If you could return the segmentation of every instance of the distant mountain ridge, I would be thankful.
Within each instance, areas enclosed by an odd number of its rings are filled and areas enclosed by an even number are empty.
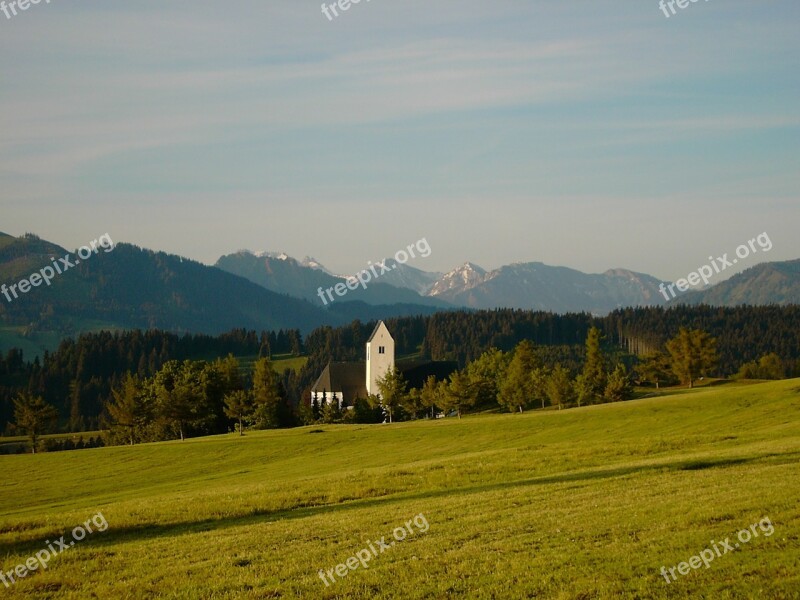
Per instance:
[[[762,263],[749,268],[715,285],[708,289],[687,294],[684,301],[693,304],[705,304],[725,306],[732,306],[745,304],[754,305],[762,305],[775,304],[779,305],[800,304],[800,259],[787,261]]]
[[[628,306],[642,306],[663,304],[666,300],[657,292],[661,281],[651,276],[624,269],[613,269],[601,274],[588,274],[565,267],[554,267],[537,262],[511,264],[489,272],[469,262],[445,275],[432,287],[431,294],[452,303],[478,309],[484,309],[501,307],[564,312],[579,312],[586,311],[597,314],[604,314],[618,308]]]
[[[318,306],[323,306],[339,302],[362,302],[369,305],[411,304],[447,308],[452,306],[439,299],[421,295],[417,290],[425,290],[436,277],[409,266],[395,263],[394,259],[383,261],[390,271],[384,274],[380,268],[375,267],[376,277],[370,272],[371,280],[364,286],[349,291],[343,296],[334,295],[334,300],[330,301],[329,296],[320,297],[320,289],[324,291],[345,281],[345,276],[333,275],[314,260],[314,266],[304,264],[288,255],[265,252],[256,254],[247,250],[223,256],[214,264],[217,268],[247,279],[269,290],[304,299]]]
[[[308,332],[321,325],[342,322],[338,317],[302,300],[270,291],[239,277],[185,258],[121,243],[108,253],[102,251],[53,279],[50,286],[41,285],[10,301],[0,295],[0,322],[8,326],[23,325],[34,330],[82,331],[88,322],[107,328],[158,328],[167,330],[215,334],[242,327],[255,330],[298,329]],[[62,257],[69,253],[66,249],[33,236],[16,238],[0,233],[0,282],[9,285],[29,276],[51,262],[51,257]]]
[[[0,325],[10,331],[58,333],[61,337],[89,330],[147,328],[214,334],[237,328],[260,330],[299,329],[305,333],[317,327],[403,315],[430,314],[439,310],[513,308],[557,312],[588,312],[601,315],[618,308],[679,303],[730,306],[741,304],[800,304],[800,260],[759,264],[707,289],[685,293],[668,303],[658,290],[662,282],[655,277],[625,269],[611,269],[601,274],[589,274],[565,267],[548,266],[540,262],[516,263],[488,271],[473,263],[466,263],[447,273],[432,273],[389,259],[385,261],[387,272],[375,267],[380,276],[324,306],[317,292],[343,283],[343,277],[327,270],[319,260],[307,257],[300,262],[284,253],[255,253],[243,251],[221,257],[214,267],[181,257],[121,243],[110,253],[101,252],[52,280],[52,286],[39,286],[10,302],[0,295]],[[0,284],[14,284],[68,253],[67,249],[32,235],[15,237],[0,233]]]
[[[415,306],[485,309],[513,308],[559,312],[588,312],[602,316],[617,308],[703,302],[719,305],[786,303],[800,303],[798,261],[760,264],[743,279],[738,275],[703,291],[693,291],[668,301],[660,291],[660,286],[671,283],[646,274],[622,268],[614,268],[598,274],[589,274],[563,266],[552,266],[539,262],[515,263],[488,271],[470,261],[446,273],[431,273],[388,259],[384,262],[391,270],[368,284],[367,289],[349,292],[340,300],[362,302],[368,305],[402,304],[406,307]],[[316,294],[319,287],[325,289],[344,280],[342,275],[333,275],[313,259],[313,268],[282,253],[238,253],[223,257],[216,263],[219,267],[245,277],[270,289],[321,304]]]

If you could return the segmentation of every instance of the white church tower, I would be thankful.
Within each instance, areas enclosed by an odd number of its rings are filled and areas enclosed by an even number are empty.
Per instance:
[[[389,369],[393,368],[395,364],[395,343],[384,322],[380,320],[366,343],[366,389],[368,394],[379,395],[377,380],[385,376]]]

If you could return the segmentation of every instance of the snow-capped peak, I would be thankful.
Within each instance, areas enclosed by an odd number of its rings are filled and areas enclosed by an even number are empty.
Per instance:
[[[279,260],[289,260],[291,257],[287,254],[283,252],[260,251],[254,253],[254,256],[261,258],[271,258]]]
[[[312,269],[319,270],[324,272],[329,273],[328,269],[327,269],[318,261],[314,258],[310,256],[305,256],[301,262],[301,265]]]
[[[433,286],[428,293],[428,295],[435,296],[453,289],[468,289],[477,285],[483,282],[487,273],[483,268],[470,262],[466,262],[465,264],[443,275]]]

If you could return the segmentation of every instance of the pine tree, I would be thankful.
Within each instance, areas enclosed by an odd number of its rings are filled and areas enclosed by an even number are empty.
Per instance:
[[[450,375],[449,383],[443,387],[443,393],[439,401],[445,411],[456,410],[459,419],[461,418],[464,411],[475,404],[476,397],[473,389],[471,388],[468,376],[462,371],[457,371]]]
[[[537,378],[533,377],[535,371],[542,367],[534,352],[533,344],[527,340],[524,340],[517,345],[500,387],[497,402],[511,412],[519,411],[523,413],[523,409],[529,407],[536,399],[541,390],[537,388]]]
[[[574,392],[573,387],[568,370],[558,363],[551,373],[547,381],[547,394],[551,404],[557,405],[559,409],[570,404],[574,397]]]
[[[585,390],[589,392],[588,397],[583,400],[597,401],[602,398],[606,383],[605,358],[601,348],[601,337],[600,330],[595,327],[591,327],[586,338],[586,359],[582,373],[582,384]]]
[[[658,351],[647,354],[643,357],[636,369],[642,379],[655,384],[658,390],[661,382],[669,381],[671,377],[669,359],[663,352]]]
[[[443,393],[441,382],[437,382],[435,376],[430,375],[424,383],[419,395],[421,404],[425,409],[430,409],[432,418],[435,418],[435,412]]]
[[[389,369],[385,375],[377,380],[381,406],[383,406],[388,416],[390,424],[393,422],[393,416],[397,408],[406,402],[407,388],[406,382],[402,374],[397,368],[394,367]]]
[[[255,407],[254,414],[256,426],[261,429],[275,428],[280,425],[282,399],[277,374],[274,370],[271,361],[267,358],[263,357],[255,361],[253,377],[253,399]]]
[[[475,406],[493,406],[497,403],[501,388],[507,377],[508,362],[510,357],[496,348],[491,348],[484,352],[475,360],[468,364],[464,371],[475,398]],[[532,345],[528,342],[522,342],[528,344],[527,350],[532,356]]]
[[[55,424],[58,418],[58,412],[55,407],[45,402],[41,396],[34,396],[27,392],[21,392],[14,401],[14,416],[16,428],[24,431],[29,438],[32,452],[36,454],[37,438]]]
[[[340,423],[342,420],[342,412],[339,406],[338,399],[334,397],[334,399],[326,404],[322,412],[322,422],[328,424]]]
[[[683,383],[687,383],[691,389],[695,380],[702,375],[706,374],[717,365],[718,359],[716,351],[716,340],[703,330],[689,330],[682,327],[676,337],[667,342],[667,349],[671,357],[671,367],[676,377]]]
[[[604,393],[604,397],[606,401],[613,402],[621,401],[630,399],[633,394],[633,387],[626,369],[624,365],[620,363],[609,376]]]
[[[225,405],[224,410],[225,415],[230,418],[238,420],[238,428],[240,435],[243,435],[243,422],[252,417],[254,408],[252,396],[250,393],[244,390],[236,390],[226,394],[224,398]]]
[[[112,420],[112,429],[119,428],[125,432],[125,437],[130,445],[134,445],[137,429],[146,422],[148,417],[146,407],[140,392],[140,386],[138,377],[128,373],[124,378],[119,389],[112,389],[112,395],[113,401],[106,404],[106,409]]]
[[[317,399],[317,392],[313,392],[312,400],[311,405],[311,414],[313,422],[317,422],[321,417],[321,411],[319,403]]]

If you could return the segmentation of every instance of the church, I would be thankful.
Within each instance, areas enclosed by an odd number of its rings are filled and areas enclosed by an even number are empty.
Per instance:
[[[457,363],[444,361],[395,361],[395,342],[385,323],[380,320],[367,340],[365,350],[365,362],[329,362],[311,389],[311,401],[316,400],[321,405],[336,400],[340,408],[352,407],[358,398],[366,399],[368,395],[380,396],[377,383],[391,368],[397,368],[402,374],[408,385],[409,389],[422,387],[426,379],[432,374],[438,380],[445,379],[457,369]]]

